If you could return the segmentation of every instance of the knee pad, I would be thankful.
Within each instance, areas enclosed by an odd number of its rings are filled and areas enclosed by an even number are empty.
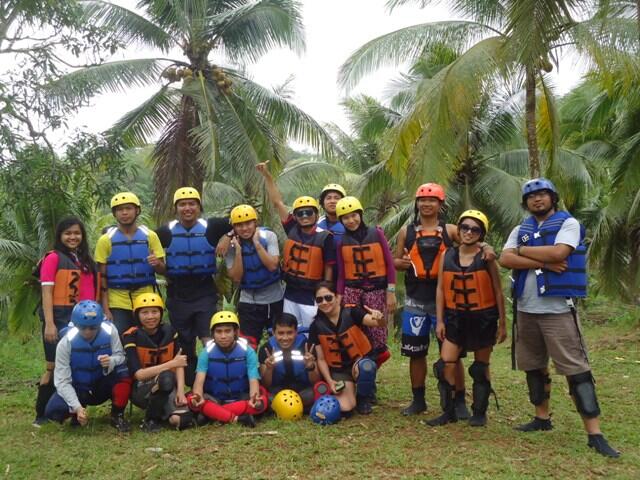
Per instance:
[[[475,382],[482,383],[488,383],[489,381],[486,374],[489,366],[489,364],[484,362],[474,361],[470,366],[468,370],[469,374]]]
[[[159,392],[169,393],[175,389],[176,385],[176,379],[174,371],[164,371],[159,374],[157,382]]]
[[[577,410],[580,414],[587,418],[594,418],[600,415],[600,410],[596,395],[594,379],[591,372],[590,371],[567,377],[569,385],[570,393],[574,399]]]
[[[357,365],[359,373],[356,383],[357,387],[357,394],[360,396],[372,396],[375,391],[375,382],[377,369],[376,364],[374,361],[368,358],[363,358],[358,361]]]
[[[529,393],[530,402],[535,406],[541,405],[544,401],[550,397],[549,392],[545,391],[545,386],[551,383],[549,375],[540,370],[530,370],[526,372],[526,377]]]
[[[194,414],[190,411],[185,411],[187,412],[175,413],[173,415],[178,415],[179,419],[179,423],[177,427],[178,430],[183,430],[192,427],[196,425],[195,418]]]
[[[440,381],[446,381],[445,378],[444,374],[445,366],[445,362],[440,357],[433,365],[433,374],[436,379]]]

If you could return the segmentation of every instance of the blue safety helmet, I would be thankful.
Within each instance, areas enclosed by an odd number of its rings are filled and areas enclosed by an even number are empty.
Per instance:
[[[313,422],[320,425],[328,425],[336,423],[341,419],[340,403],[336,397],[332,395],[325,395],[317,399],[310,410],[310,417]]]
[[[522,202],[526,207],[526,199],[529,194],[542,190],[547,190],[553,194],[554,205],[558,200],[558,193],[556,188],[554,184],[549,180],[545,178],[541,177],[539,178],[535,178],[528,181],[523,185],[522,190]]]
[[[104,314],[103,309],[99,303],[89,300],[83,300],[74,306],[71,315],[71,322],[77,327],[96,327],[100,325],[104,318]]]

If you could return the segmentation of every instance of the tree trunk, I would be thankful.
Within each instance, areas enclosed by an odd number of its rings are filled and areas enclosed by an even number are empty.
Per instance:
[[[525,117],[527,138],[527,142],[529,157],[529,173],[532,178],[540,177],[540,166],[536,124],[536,84],[535,69],[529,65],[526,69],[526,88]]]
[[[638,26],[638,33],[640,39],[640,0],[636,0],[636,11]]]

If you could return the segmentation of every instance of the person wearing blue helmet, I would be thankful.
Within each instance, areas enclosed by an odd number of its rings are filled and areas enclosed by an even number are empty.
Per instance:
[[[75,305],[71,314],[72,325],[65,331],[57,346],[54,373],[54,382],[56,391],[47,404],[44,415],[49,419],[62,423],[66,418],[71,417],[72,425],[86,426],[89,420],[87,405],[98,405],[112,399],[111,418],[111,425],[123,434],[129,431],[129,425],[123,415],[131,392],[131,382],[125,362],[125,356],[117,329],[111,323],[106,321],[102,307],[96,301],[84,300]]]
[[[604,456],[616,458],[621,454],[611,447],[601,432],[599,419],[600,409],[596,395],[595,384],[574,302],[576,298],[584,298],[587,292],[585,228],[568,213],[558,209],[559,195],[554,183],[544,178],[535,178],[525,183],[522,190],[522,205],[530,214],[521,224],[513,229],[498,260],[503,267],[513,269],[514,327],[513,364],[526,373],[530,401],[535,407],[535,416],[530,422],[517,426],[517,430],[524,432],[552,430],[553,426],[550,417],[549,403],[551,384],[548,366],[549,357],[553,360],[557,372],[567,378],[570,393],[588,434],[588,446]]]

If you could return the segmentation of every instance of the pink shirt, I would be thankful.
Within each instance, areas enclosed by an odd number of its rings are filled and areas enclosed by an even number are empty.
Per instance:
[[[58,253],[54,251],[46,256],[43,261],[40,268],[40,281],[41,285],[54,285],[59,262],[59,257]],[[96,294],[94,280],[94,274],[81,271],[80,276],[78,301],[87,300],[96,300]]]

